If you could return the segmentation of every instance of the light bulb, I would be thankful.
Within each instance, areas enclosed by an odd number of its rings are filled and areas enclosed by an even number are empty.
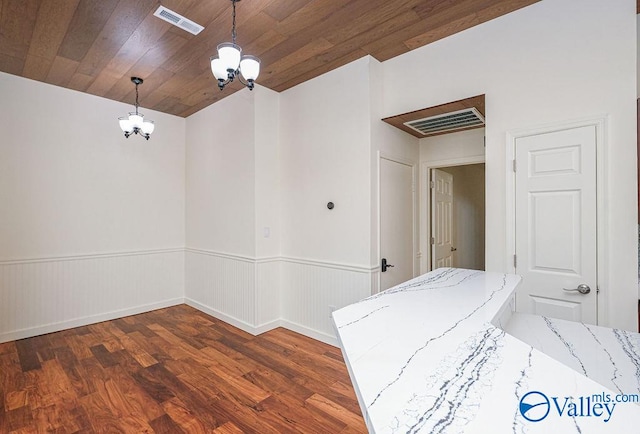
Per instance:
[[[259,74],[260,70],[260,61],[257,57],[250,55],[244,55],[240,63],[240,70],[245,80],[256,80]]]
[[[154,122],[148,120],[143,122],[141,129],[144,134],[152,134],[154,130],[155,126]]]
[[[139,113],[131,112],[129,114],[129,123],[130,121],[132,127],[135,128],[142,128],[143,120],[143,115]]]
[[[118,117],[119,123],[119,125],[123,132],[127,132],[128,133],[132,132],[133,128],[133,127],[128,117],[120,117],[119,119]]]
[[[241,56],[241,49],[238,45],[231,43],[223,43],[218,45],[217,49],[218,51],[218,56],[226,70],[236,71],[239,67]]]
[[[215,56],[211,56],[211,66],[212,72],[216,79],[225,81],[228,77],[228,73],[221,60]]]

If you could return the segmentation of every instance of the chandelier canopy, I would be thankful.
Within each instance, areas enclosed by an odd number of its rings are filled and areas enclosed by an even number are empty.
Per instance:
[[[242,51],[241,47],[236,44],[236,3],[241,0],[231,0],[233,9],[232,20],[232,42],[227,42],[219,44],[217,48],[218,54],[210,58],[212,72],[218,82],[218,87],[222,90],[237,77],[240,82],[251,90],[254,88],[254,83],[258,76],[260,71],[260,61],[257,57],[250,55],[241,55]]]
[[[149,120],[144,121],[144,115],[138,111],[139,106],[138,101],[138,85],[143,84],[143,79],[138,77],[131,77],[131,81],[135,84],[136,93],[135,106],[135,112],[129,112],[128,117],[119,117],[119,124],[126,138],[133,134],[139,134],[147,140],[149,140],[151,133],[153,133],[155,126],[154,122]]]

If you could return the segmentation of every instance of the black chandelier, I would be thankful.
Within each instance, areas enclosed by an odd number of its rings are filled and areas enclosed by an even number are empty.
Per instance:
[[[218,81],[218,87],[222,90],[237,77],[240,82],[251,90],[254,88],[254,83],[258,76],[260,71],[260,61],[257,57],[250,55],[241,56],[242,50],[240,46],[236,44],[236,3],[241,0],[231,0],[233,8],[232,41],[219,44],[217,48],[218,54],[210,58],[211,63],[211,67],[213,74]]]
[[[119,117],[119,124],[126,138],[127,138],[133,134],[139,134],[147,140],[149,140],[151,133],[153,133],[155,126],[154,122],[149,120],[144,121],[144,115],[138,112],[139,105],[138,102],[138,85],[143,84],[143,79],[138,77],[131,77],[131,81],[135,84],[136,91],[135,108],[135,112],[130,112],[128,117]]]

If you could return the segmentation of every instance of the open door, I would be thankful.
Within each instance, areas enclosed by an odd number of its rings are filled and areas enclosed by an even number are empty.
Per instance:
[[[432,205],[431,209],[432,213],[432,235],[431,242],[432,252],[431,256],[432,262],[432,270],[443,267],[454,267],[453,254],[455,250],[453,243],[453,176],[446,172],[436,169],[432,169],[432,180],[431,184],[432,198]]]

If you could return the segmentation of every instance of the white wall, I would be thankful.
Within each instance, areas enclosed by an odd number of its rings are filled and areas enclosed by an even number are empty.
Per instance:
[[[637,70],[636,68],[637,80],[637,95],[639,99],[640,97],[640,67],[639,62],[640,64],[640,14],[636,16],[636,20],[637,25],[636,27],[637,45],[636,49],[637,59],[636,64]]]
[[[185,296],[187,303],[224,319],[237,326],[250,327],[254,325],[255,308],[255,133],[254,94],[248,90],[234,93],[220,103],[212,105],[187,118],[186,153],[186,271]]]
[[[377,261],[378,151],[418,163],[418,140],[382,122],[380,113],[382,108],[381,63],[367,57],[278,94],[259,87],[253,92],[238,92],[187,119],[187,225],[186,298],[188,303],[253,333],[279,324],[325,341],[335,343],[329,312],[368,296],[377,286]],[[235,208],[221,209],[214,202],[219,185],[229,190],[222,195],[239,198]],[[254,225],[250,236],[244,236],[250,223]],[[334,201],[335,208],[328,211],[326,204]]]
[[[483,159],[485,155],[484,141],[485,129],[482,128],[475,129],[434,136],[420,139],[419,143],[420,161],[427,162],[434,164],[446,164],[449,162],[461,159]]]
[[[487,270],[506,270],[509,254],[506,244],[506,134],[511,131],[584,117],[608,116],[606,209],[608,224],[607,244],[609,273],[600,289],[609,296],[607,325],[631,329],[637,328],[636,218],[636,170],[635,147],[636,49],[636,4],[631,0],[610,1],[596,0],[556,0],[541,2],[400,56],[384,63],[385,114],[391,115],[480,94],[486,94],[486,147],[487,231]]]
[[[254,91],[243,89],[187,118],[186,247],[186,276],[185,295],[187,303],[253,333],[272,327],[280,318],[280,265],[277,260],[280,253],[280,184],[278,130],[279,120],[279,95],[258,85]]]
[[[224,99],[224,104],[213,104],[186,119],[186,140],[187,144],[186,157],[186,247],[253,257],[255,253],[255,136],[254,94],[248,90],[235,93]]]
[[[281,170],[280,166],[281,154],[279,141],[280,113],[280,96],[277,92],[258,86],[255,91],[255,200],[256,216],[255,220],[256,246],[256,257],[260,258],[277,256],[280,254],[282,233],[281,222]]]
[[[368,56],[280,94],[259,87],[253,92],[238,92],[187,119],[187,222],[186,297],[188,303],[254,333],[279,324],[328,342],[336,342],[329,315],[330,311],[366,297],[376,287],[377,249],[377,151],[383,149],[388,153],[418,161],[418,140],[381,122],[381,64]],[[215,200],[220,195],[238,200],[234,206],[224,210]],[[334,201],[335,208],[328,211],[326,204]],[[218,194],[219,186],[227,190]]]
[[[275,92],[257,85],[254,91],[243,90],[235,93],[187,118],[186,189],[186,218],[187,222],[186,243],[189,248],[207,250],[255,258],[260,258],[280,255],[280,188],[279,111],[279,95]],[[265,237],[265,227],[270,233]]]
[[[637,41],[636,52],[637,56],[636,61],[637,87],[636,89],[637,93],[637,97],[640,98],[640,14],[635,17],[637,17],[636,34],[637,38],[636,43]],[[639,281],[638,288],[638,297],[640,300],[640,248],[639,246],[638,255],[638,277]],[[639,230],[639,240],[640,238],[640,229]],[[640,222],[638,227],[640,228]]]
[[[1,129],[0,156],[0,194],[2,206],[2,223],[0,227],[0,260],[6,260],[183,247],[184,240],[184,120],[177,117],[141,109],[146,117],[156,122],[157,130],[149,142],[137,135],[126,139],[118,126],[117,118],[132,110],[132,106],[7,74],[0,73],[0,93],[2,97],[0,108]]]
[[[280,137],[282,197],[282,291],[282,317],[288,327],[324,340],[333,339],[334,334],[329,315],[331,306],[338,308],[367,296],[371,291],[371,232],[372,228],[371,167],[371,105],[369,74],[370,58],[363,58],[283,92],[280,99]],[[330,211],[326,206],[330,200],[336,207]]]
[[[282,231],[281,220],[281,174],[280,163],[281,157],[279,132],[280,122],[280,94],[257,85],[255,91],[255,174],[256,214],[255,218],[256,248],[255,255],[257,259],[255,287],[256,309],[255,323],[257,327],[266,328],[281,318],[282,269],[279,259],[281,248]]]
[[[363,58],[283,92],[281,96],[281,125],[280,129],[282,181],[282,226],[287,229],[282,238],[282,251],[284,256],[365,266],[369,265],[370,230],[369,219],[371,209],[370,196],[370,119],[368,61]],[[325,205],[331,200],[336,207],[329,211]]]
[[[118,126],[117,118],[132,110],[133,106],[6,74],[0,72],[0,138],[0,341],[56,330],[181,302],[184,282],[184,138],[184,119],[143,109],[146,117],[156,122],[156,131],[149,142],[136,135],[126,140]]]
[[[380,198],[379,185],[379,157],[383,156],[414,165],[414,181],[416,185],[414,209],[405,212],[413,211],[414,219],[414,241],[415,245],[414,272],[418,276],[420,267],[418,258],[420,254],[419,195],[420,197],[419,169],[420,141],[415,137],[382,121],[384,105],[383,96],[383,65],[375,59],[368,57],[371,107],[370,111],[371,117],[370,133],[371,147],[371,173],[372,177],[371,184],[371,261],[372,266],[379,267],[382,254],[379,250],[379,202]],[[379,270],[376,271],[378,275],[375,282],[379,284]],[[378,287],[373,287],[372,291],[377,292]]]

